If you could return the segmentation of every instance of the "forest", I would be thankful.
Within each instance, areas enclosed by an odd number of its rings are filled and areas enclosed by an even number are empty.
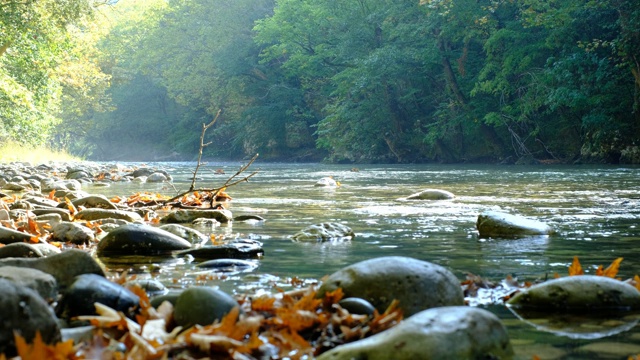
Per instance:
[[[202,126],[221,114],[207,134],[209,145],[204,156],[221,160],[243,159],[259,153],[262,160],[299,162],[372,163],[583,163],[640,164],[640,2],[634,0],[213,0],[0,0],[0,140],[63,149],[89,160],[195,160]]]

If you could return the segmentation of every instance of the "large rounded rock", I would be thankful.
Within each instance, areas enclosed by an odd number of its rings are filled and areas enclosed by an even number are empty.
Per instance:
[[[578,312],[587,313],[595,311],[623,311],[640,309],[640,292],[634,287],[624,282],[603,276],[582,275],[561,278],[550,280],[523,290],[510,299],[507,304],[516,310],[542,310],[546,312]]]
[[[37,331],[42,337],[45,343],[54,343],[61,340],[60,330],[57,319],[48,304],[34,290],[0,278],[0,316],[2,320],[0,323],[0,353],[4,354],[9,357],[15,356],[16,352],[14,338],[14,332],[20,334],[28,343],[32,342]]]
[[[233,297],[222,291],[213,288],[196,286],[185,290],[179,296],[176,301],[174,311],[174,319],[178,325],[186,327],[192,326],[196,324],[201,325],[207,325],[211,324],[217,320],[220,320],[235,307],[239,307],[239,305]]]
[[[322,242],[336,240],[350,240],[355,237],[355,234],[351,228],[345,225],[338,223],[331,223],[327,222],[309,226],[301,230],[292,236],[292,240],[301,242],[303,241]]]
[[[523,217],[495,211],[487,211],[480,214],[477,219],[476,226],[480,237],[512,237],[536,235],[549,235],[553,233],[553,229],[546,224],[539,221],[530,219]]]
[[[508,336],[504,327],[495,315],[483,309],[461,306],[436,308],[423,311],[414,315],[392,328],[368,338],[337,347],[319,356],[317,360],[346,360],[357,359],[380,360],[431,360],[456,359],[464,360],[487,359],[496,359],[507,360],[513,358],[513,351]]]
[[[36,269],[25,268],[9,266],[0,267],[0,278],[8,280],[16,284],[30,288],[38,293],[45,301],[53,301],[57,295],[57,283],[54,277],[51,275]]]
[[[455,198],[454,194],[448,191],[439,189],[426,189],[422,191],[408,196],[405,200],[449,200]]]
[[[329,276],[319,289],[318,296],[322,296],[327,292],[342,288],[345,297],[357,297],[369,301],[378,311],[383,312],[391,303],[394,299],[398,300],[405,315],[409,316],[423,310],[435,307],[458,305],[463,305],[464,299],[459,280],[450,271],[439,265],[407,257],[393,256],[370,259],[354,264],[340,270]]]
[[[83,315],[96,315],[95,304],[97,302],[107,306],[115,310],[120,311],[131,317],[139,305],[140,298],[128,289],[101,276],[93,274],[85,274],[77,277],[75,281],[66,289],[57,309],[57,312],[64,318],[70,318]]]
[[[97,252],[99,256],[105,256],[121,254],[150,255],[165,254],[175,250],[182,250],[191,248],[191,243],[167,231],[146,225],[138,224],[129,224],[118,227],[110,232],[98,243]]]
[[[39,270],[52,275],[56,280],[59,286],[65,287],[72,283],[77,275],[92,273],[104,276],[104,271],[94,258],[84,251],[75,249],[70,249],[60,253],[40,258],[12,258],[0,259],[0,266],[13,266],[31,268]]]

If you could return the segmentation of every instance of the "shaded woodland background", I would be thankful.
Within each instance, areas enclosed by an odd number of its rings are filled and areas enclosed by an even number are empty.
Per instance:
[[[204,156],[219,159],[239,159],[259,153],[262,160],[399,163],[430,162],[519,163],[640,163],[640,3],[636,0],[348,0],[109,0],[0,0],[0,140],[46,145],[94,160],[195,160],[201,127],[222,110],[217,124],[206,133],[212,142]]]

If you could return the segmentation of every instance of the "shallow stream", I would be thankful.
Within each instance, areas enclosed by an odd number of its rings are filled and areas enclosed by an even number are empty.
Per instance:
[[[227,238],[251,238],[263,241],[265,254],[253,271],[222,274],[195,269],[189,258],[145,263],[110,262],[106,264],[112,271],[127,270],[140,276],[157,278],[169,287],[180,288],[195,285],[218,286],[225,291],[237,293],[273,292],[290,288],[292,280],[311,283],[347,265],[370,258],[390,255],[409,256],[441,265],[449,269],[462,281],[469,272],[498,283],[508,275],[523,281],[535,281],[557,273],[564,276],[574,256],[578,256],[587,273],[593,273],[598,264],[606,266],[617,257],[624,257],[618,276],[626,280],[640,273],[640,254],[637,250],[640,242],[640,168],[611,166],[531,166],[431,165],[358,165],[357,169],[347,165],[254,163],[244,175],[258,170],[251,180],[226,189],[233,198],[229,208],[234,215],[255,214],[266,218],[265,222],[237,222],[219,227],[197,230]],[[497,301],[490,305],[481,305],[498,315],[506,325],[518,359],[532,359],[535,354],[541,359],[623,359],[640,353],[640,329],[635,315],[584,322],[579,329],[561,330],[567,320],[559,317],[548,320],[522,321]],[[474,228],[478,213],[490,209],[526,216],[545,222],[558,231],[554,236],[517,239],[479,239]],[[350,242],[324,243],[293,243],[289,237],[306,226],[322,222],[339,222],[352,228],[357,236]],[[240,168],[241,163],[211,163],[199,170],[197,187],[218,187]],[[175,190],[165,184],[117,183],[108,188],[85,189],[90,192],[125,196],[144,191],[175,195]],[[161,167],[173,175],[175,188],[185,191],[190,185],[195,163],[162,163],[148,165]],[[456,194],[456,199],[447,201],[403,201],[401,198],[428,188],[444,189]],[[314,187],[315,181],[329,175],[342,184],[337,188]],[[216,174],[215,169],[223,169],[227,175]]]

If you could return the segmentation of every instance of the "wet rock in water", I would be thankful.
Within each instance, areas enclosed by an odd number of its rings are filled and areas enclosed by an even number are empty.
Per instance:
[[[399,305],[406,317],[426,309],[434,307],[464,305],[464,300],[459,280],[448,270],[441,266],[428,262],[407,257],[395,256],[390,256],[371,259],[350,265],[330,275],[323,283],[319,289],[317,296],[322,297],[327,292],[342,288],[345,297],[356,297],[368,300],[379,312],[383,313],[395,298],[399,301]]]
[[[40,258],[12,258],[0,259],[0,266],[16,266],[36,269],[52,275],[56,280],[59,286],[63,288],[71,284],[74,280],[75,276],[83,274],[97,274],[104,277],[104,271],[98,263],[87,253],[81,250],[74,249],[70,249],[58,254]]]
[[[93,208],[82,210],[75,215],[75,219],[80,220],[92,221],[96,220],[105,219],[120,219],[125,220],[131,222],[141,221],[142,217],[136,212],[120,210],[109,209]]]
[[[161,229],[169,232],[186,240],[193,245],[202,245],[210,240],[208,237],[199,231],[182,225],[176,224],[167,224],[159,227]]]
[[[181,256],[190,255],[197,259],[216,259],[233,258],[237,259],[258,258],[264,256],[264,251],[261,243],[257,241],[242,239],[244,240],[238,240],[222,245],[209,245],[177,252],[176,255]]]
[[[197,286],[186,289],[182,292],[176,300],[174,311],[174,318],[178,326],[190,327],[196,324],[201,325],[207,325],[211,324],[217,320],[220,320],[235,307],[239,307],[239,305],[233,297],[222,291],[208,287]]]
[[[77,207],[82,206],[86,208],[92,208],[113,209],[117,209],[117,206],[110,201],[106,196],[102,195],[90,195],[75,199],[72,202],[73,205]]]
[[[361,298],[349,297],[350,298],[345,298],[339,301],[339,305],[344,309],[348,311],[352,314],[373,315],[376,309],[371,303]]]
[[[124,285],[125,287],[130,288],[134,286],[138,286],[144,290],[148,296],[157,296],[167,294],[169,291],[164,284],[157,280],[153,279],[134,279],[136,280],[127,281]]]
[[[318,242],[333,241],[350,240],[354,238],[355,234],[351,228],[339,223],[331,223],[327,222],[309,226],[301,230],[292,236],[292,240],[297,241],[309,241]]]
[[[23,242],[29,242],[32,236],[31,234],[26,233],[8,228],[0,225],[0,243],[5,244],[9,244]]]
[[[162,182],[168,181],[167,177],[162,173],[158,172],[154,172],[148,176],[146,181],[149,182],[153,183]]]
[[[190,223],[199,218],[214,219],[221,223],[227,223],[233,220],[232,213],[228,210],[218,209],[220,210],[192,209],[181,209],[172,212],[160,219],[160,222],[165,223]]]
[[[236,259],[220,258],[222,259],[218,259],[210,260],[197,264],[197,267],[202,268],[211,269],[222,272],[232,272],[249,271],[254,269],[258,267],[258,262]]]
[[[480,237],[513,237],[535,235],[549,235],[553,233],[553,229],[545,223],[519,216],[495,211],[487,211],[478,215],[476,226]]]
[[[454,194],[448,191],[439,189],[426,189],[422,191],[408,196],[405,200],[447,200],[455,198]]]
[[[640,292],[634,287],[624,282],[603,276],[585,275],[566,277],[550,280],[523,290],[510,299],[506,304],[517,311],[538,309],[547,312],[576,312],[587,313],[596,311],[624,311],[640,309]]]
[[[95,235],[93,231],[86,226],[71,222],[64,222],[53,227],[52,232],[52,237],[55,241],[66,242],[78,245],[88,244],[92,243],[95,239]]]
[[[339,182],[335,181],[332,177],[328,176],[330,177],[324,177],[319,179],[314,185],[314,186],[319,187],[335,187],[339,186]]]
[[[429,309],[418,313],[406,319],[394,327],[373,336],[337,347],[317,357],[318,360],[384,359],[404,360],[479,359],[498,359],[505,360],[512,359],[514,354],[505,328],[497,317],[490,312],[482,309],[463,306],[455,306]]]
[[[46,273],[39,270],[27,268],[8,266],[0,267],[0,278],[3,279],[8,280],[18,285],[27,287],[37,292],[45,301],[50,302],[56,299],[57,295],[57,283],[54,277]]]
[[[266,220],[262,217],[258,215],[249,214],[247,215],[240,215],[233,218],[233,221],[238,221],[236,222],[243,221],[255,221],[257,222],[264,221]]]
[[[77,276],[74,282],[65,290],[56,310],[60,317],[67,319],[77,316],[84,315],[97,315],[94,304],[98,302],[115,310],[123,312],[127,317],[132,317],[139,305],[140,298],[132,292],[126,288],[101,276],[94,274],[85,274]]]
[[[151,255],[166,254],[176,250],[182,250],[191,248],[191,243],[167,231],[147,225],[139,224],[128,224],[119,227],[111,231],[98,243],[97,252],[98,256],[106,256],[122,254],[131,255]]]
[[[32,343],[36,333],[39,332],[44,342],[49,344],[57,342],[61,340],[60,330],[56,316],[46,302],[38,293],[31,289],[14,283],[4,279],[0,279],[0,318],[3,320],[0,323],[0,353],[4,354],[9,357],[17,355],[14,339],[14,332],[18,332],[28,343]]]
[[[28,243],[15,243],[9,244],[5,246],[0,247],[0,258],[8,258],[12,257],[21,258],[30,258],[43,257],[44,255],[37,248],[32,245]]]

